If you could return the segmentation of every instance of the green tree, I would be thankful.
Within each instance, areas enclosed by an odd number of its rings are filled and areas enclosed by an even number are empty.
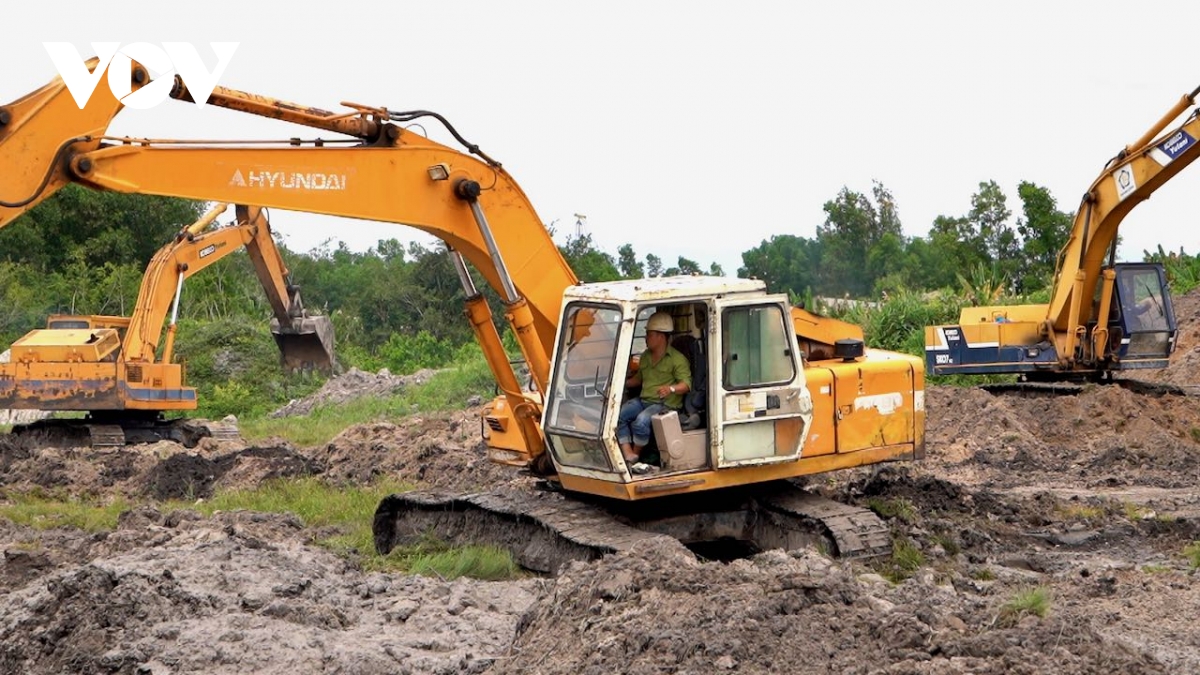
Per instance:
[[[636,279],[645,277],[645,268],[643,263],[639,262],[631,244],[627,243],[618,248],[618,268],[622,277],[626,279]]]
[[[646,254],[646,276],[651,277],[655,277],[662,276],[663,270],[661,258],[653,254]]]
[[[905,249],[906,241],[903,236],[890,231],[884,233],[876,243],[867,252],[866,273],[874,281],[873,292],[876,296],[885,291],[897,291],[907,285],[904,276],[907,258]]]
[[[900,286],[906,286],[912,289],[934,289],[951,287],[955,282],[957,269],[953,257],[956,241],[950,240],[947,244],[932,233],[930,237],[912,237],[906,243],[899,281],[895,283],[891,280],[881,283],[880,290],[892,291]]]
[[[699,265],[694,261],[679,255],[676,266],[669,268],[664,272],[664,276],[691,275],[699,275],[701,272]]]
[[[1057,265],[1058,254],[1065,245],[1072,226],[1072,215],[1058,210],[1056,201],[1047,189],[1030,182],[1021,182],[1018,187],[1018,195],[1022,202],[1022,215],[1017,221],[1017,230],[1022,239],[1021,252],[1022,266],[1017,277],[1019,289],[1024,293],[1032,292],[1050,287]]]
[[[817,239],[822,244],[821,287],[826,293],[846,293],[859,297],[868,296],[875,284],[875,272],[869,266],[870,250],[880,244],[886,234],[902,237],[902,230],[894,199],[882,184],[874,182],[872,198],[844,187],[835,199],[825,203],[826,221],[817,228]]]
[[[181,199],[90,190],[76,185],[68,185],[0,231],[0,259],[30,264],[42,272],[63,269],[74,259],[92,267],[100,267],[107,263],[145,266],[156,250],[168,242],[183,227],[194,222],[205,210],[204,203]]]
[[[595,248],[590,234],[584,234],[569,237],[565,245],[559,247],[564,257],[581,282],[600,282],[621,279],[622,275],[611,255],[602,252]]]
[[[955,217],[940,215],[935,218],[930,231],[928,252],[932,254],[925,262],[931,265],[928,276],[936,288],[954,287],[957,283],[957,275],[960,270],[970,269],[978,265],[990,263],[983,245],[970,219],[966,217]]]
[[[783,234],[773,236],[756,247],[742,253],[743,265],[737,270],[737,276],[743,278],[756,278],[764,281],[771,293],[787,292],[798,295],[817,285],[822,255],[822,246],[818,240]]]
[[[1008,223],[1012,213],[1007,206],[1007,198],[994,180],[979,183],[979,192],[973,195],[971,201],[972,207],[968,215],[968,219],[978,237],[978,246],[983,252],[985,259],[989,261],[1000,275],[1011,279],[1020,267],[1019,244],[1016,233]]]

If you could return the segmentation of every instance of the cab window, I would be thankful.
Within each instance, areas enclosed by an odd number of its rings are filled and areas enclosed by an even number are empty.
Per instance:
[[[722,352],[724,375],[724,387],[729,390],[750,388],[791,382],[795,376],[795,363],[782,310],[777,304],[728,308],[722,312]]]

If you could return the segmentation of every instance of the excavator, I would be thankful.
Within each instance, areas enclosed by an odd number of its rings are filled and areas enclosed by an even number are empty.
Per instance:
[[[145,272],[132,316],[50,315],[45,329],[33,330],[12,343],[7,361],[0,363],[0,408],[85,413],[84,417],[51,418],[13,427],[13,434],[32,434],[62,442],[87,442],[93,447],[119,447],[127,444],[171,440],[192,448],[202,438],[237,439],[236,425],[195,419],[165,417],[169,413],[197,409],[196,389],[185,385],[185,366],[174,362],[176,323],[184,280],[245,246],[273,309],[272,333],[280,349],[282,364],[287,371],[316,370],[329,373],[334,367],[332,329],[327,316],[310,316],[304,308],[297,287],[289,282],[288,271],[275,244],[263,208],[237,205],[236,221],[224,227],[212,226],[229,205],[220,202],[155,253]]]
[[[1194,108],[1199,87],[1176,102],[1150,129],[1111,159],[1083,196],[1066,244],[1060,251],[1049,304],[967,307],[961,310],[958,324],[925,327],[927,375],[1015,375],[1022,385],[1072,388],[1072,382],[1113,381],[1115,372],[1165,368],[1175,347],[1178,329],[1164,269],[1159,263],[1116,263],[1118,227],[1129,212],[1200,156],[1200,110]],[[1167,129],[1187,112],[1182,123]]]
[[[104,132],[122,104],[101,87],[81,110],[58,79],[0,109],[0,227],[69,182],[94,189],[235,203],[401,224],[430,233],[446,243],[466,297],[464,311],[496,381],[497,396],[482,409],[481,427],[488,459],[531,475],[538,489],[493,489],[464,495],[419,491],[387,496],[377,507],[373,524],[375,547],[381,554],[434,532],[444,542],[504,545],[528,569],[552,573],[568,560],[594,559],[651,537],[672,536],[687,545],[758,549],[817,543],[844,557],[886,555],[893,546],[887,525],[868,508],[831,500],[804,486],[806,476],[925,456],[924,373],[921,358],[865,347],[862,328],[791,307],[786,296],[768,293],[762,281],[692,275],[580,284],[522,189],[499,162],[465,139],[443,115],[425,110],[399,111],[344,102],[349,111],[338,113],[222,87],[215,87],[206,104],[339,134],[344,140],[286,138],[277,143],[108,137]],[[637,471],[616,442],[617,416],[651,316],[669,315],[672,343],[690,360],[692,409],[655,417],[653,445],[658,455],[649,471]],[[469,266],[498,294],[529,378],[519,377],[502,343],[497,324]],[[435,119],[463,150],[436,141],[413,121]],[[133,92],[151,80],[135,62],[129,75]],[[190,102],[186,81],[176,77],[171,98]]]

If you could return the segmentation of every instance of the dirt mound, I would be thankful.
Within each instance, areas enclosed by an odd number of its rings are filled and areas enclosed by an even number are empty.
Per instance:
[[[514,469],[488,462],[480,428],[480,409],[474,408],[466,411],[451,413],[437,413],[413,417],[404,424],[380,423],[350,427],[313,455],[314,459],[327,467],[326,474],[330,480],[346,483],[361,483],[388,476],[426,486],[466,492],[497,487],[517,478]]]
[[[433,414],[410,418],[405,424],[379,423],[352,426],[324,446],[300,449],[280,440],[251,447],[242,442],[205,439],[193,450],[171,442],[127,446],[122,449],[78,447],[67,448],[44,445],[24,437],[0,436],[0,496],[5,490],[23,493],[35,490],[68,497],[122,497],[132,500],[148,498],[159,500],[209,498],[215,491],[248,488],[274,478],[320,476],[337,484],[366,484],[384,476],[420,486],[462,491],[474,491],[520,481],[517,471],[488,461],[479,424],[480,408]]]
[[[728,565],[700,562],[679,546],[655,541],[592,565],[575,564],[568,568],[523,619],[512,658],[496,664],[493,673],[821,672],[826,673],[1006,673],[1023,672],[1094,673],[1096,664],[1106,663],[1112,673],[1162,673],[1162,667],[1142,654],[1103,640],[1101,634],[1076,624],[1077,617],[1033,618],[986,630],[1000,615],[999,603],[961,594],[954,587],[970,580],[923,575],[895,587],[876,575],[830,560],[813,551],[772,551]],[[562,649],[574,644],[588,645],[587,649]]]
[[[159,673],[202,672],[311,673],[333,669],[357,673],[479,673],[507,649],[520,614],[532,602],[543,582],[532,580],[494,584],[464,580],[448,583],[433,579],[361,572],[330,552],[304,545],[296,519],[262,514],[230,513],[211,518],[172,518],[152,511],[131,519],[106,539],[126,539],[119,552],[102,553],[102,543],[78,544],[79,549],[92,549],[93,559],[39,576],[0,599],[0,673]]]
[[[19,437],[0,436],[0,491],[30,492],[36,490],[69,497],[122,497],[134,500],[149,498],[161,500],[208,498],[218,489],[234,489],[251,486],[272,478],[307,476],[321,473],[325,468],[301,451],[286,445],[251,447],[239,442],[204,440],[192,450],[171,442],[128,446],[119,449],[82,447],[62,448],[31,443]]]
[[[430,369],[424,369],[412,374],[397,376],[384,369],[374,374],[351,368],[348,372],[329,379],[318,391],[305,398],[293,401],[268,415],[273,418],[306,415],[318,406],[343,403],[362,397],[379,397],[392,394],[406,387],[427,382],[437,371]]]
[[[1186,487],[1194,484],[1200,469],[1200,398],[1173,394],[1153,395],[1139,394],[1118,386],[1092,385],[1075,395],[1054,395],[1013,393],[991,394],[980,389],[936,387],[927,389],[927,444],[931,459],[949,466],[959,478],[1010,486],[1035,482],[1056,485],[1109,486],[1136,484],[1164,487]]]

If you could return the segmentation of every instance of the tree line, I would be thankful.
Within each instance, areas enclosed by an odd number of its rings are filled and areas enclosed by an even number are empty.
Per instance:
[[[821,296],[877,298],[884,294],[950,289],[952,293],[978,293],[993,301],[1000,294],[1035,296],[1051,284],[1057,255],[1070,231],[1073,214],[1060,210],[1049,190],[1029,182],[1019,184],[1016,221],[1006,195],[994,181],[981,182],[967,213],[937,216],[926,236],[904,236],[896,198],[878,181],[866,193],[844,188],[824,205],[825,218],[812,238],[781,232],[744,252],[736,276],[763,279],[772,292],[788,292],[795,298]],[[123,195],[68,186],[0,232],[0,339],[8,344],[28,330],[42,326],[49,313],[129,314],[144,270],[153,252],[203,213],[205,204],[170,198]],[[447,357],[474,337],[462,314],[463,290],[444,245],[425,246],[388,239],[365,251],[350,251],[343,243],[301,253],[279,246],[307,305],[333,317],[341,363],[366,369],[412,369]],[[181,328],[213,322],[236,325],[265,325],[271,312],[246,255],[234,254],[187,281],[180,309]],[[719,266],[676,257],[673,265],[654,253],[639,254],[627,243],[612,254],[597,249],[588,235],[570,237],[559,248],[580,279],[588,282],[682,274],[725,274]],[[480,277],[476,282],[494,304],[494,315],[502,322],[502,305]],[[180,335],[178,350],[184,356],[189,348]]]
[[[1046,188],[1024,181],[1018,187],[1020,210],[1014,225],[1006,194],[994,181],[985,181],[970,198],[971,209],[962,215],[939,215],[934,219],[927,236],[904,236],[894,196],[877,181],[868,195],[845,188],[824,205],[825,221],[817,227],[815,239],[780,233],[742,254],[743,262],[737,276],[764,279],[771,291],[855,298],[876,297],[905,290],[922,292],[940,289],[988,289],[988,293],[1035,294],[1052,285],[1057,255],[1069,236],[1074,214],[1062,211]]]

